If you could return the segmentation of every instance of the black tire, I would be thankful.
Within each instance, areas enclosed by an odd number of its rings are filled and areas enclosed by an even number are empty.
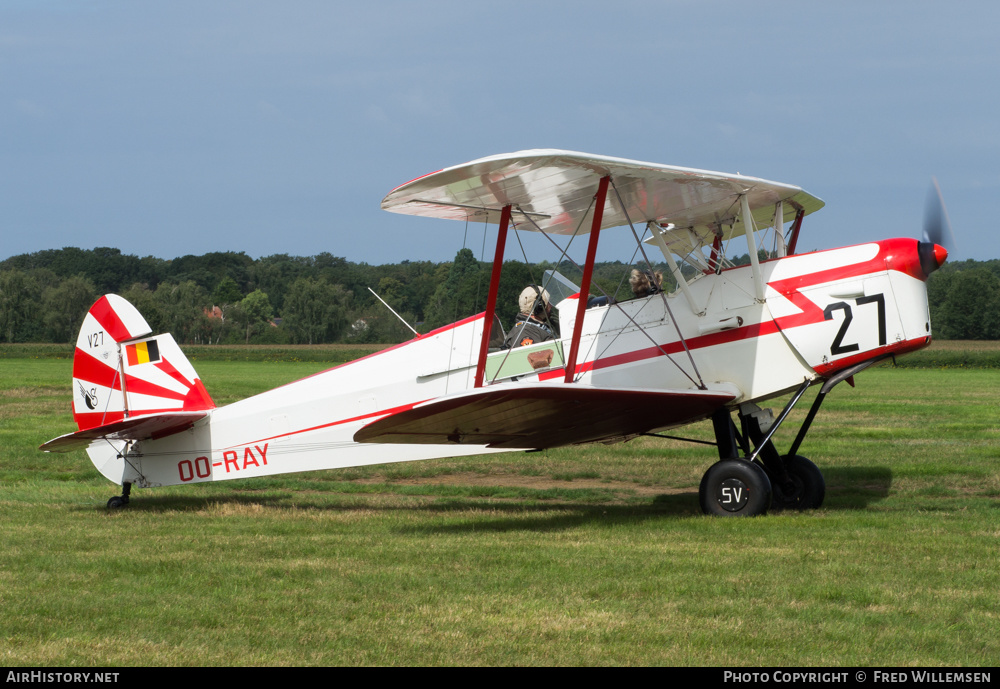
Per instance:
[[[795,455],[782,457],[790,481],[783,484],[779,481],[773,481],[773,497],[772,508],[776,510],[799,510],[818,509],[822,504],[825,497],[825,481],[818,467],[805,457]]]
[[[771,505],[772,495],[771,483],[767,475],[761,467],[749,461],[738,459],[726,459],[718,462],[708,469],[702,479],[699,494],[701,507],[704,513],[717,516],[756,516],[765,514]]]
[[[119,509],[124,507],[128,504],[128,500],[121,496],[114,496],[108,500],[107,505],[106,504],[107,509]]]

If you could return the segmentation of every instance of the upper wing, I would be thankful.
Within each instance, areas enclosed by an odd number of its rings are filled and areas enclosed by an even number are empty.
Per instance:
[[[382,209],[398,213],[463,220],[470,219],[499,223],[501,209],[510,203],[522,214],[514,216],[521,229],[534,229],[527,217],[548,233],[567,234],[590,231],[589,224],[579,225],[591,203],[600,178],[610,174],[627,212],[627,218],[613,191],[609,193],[601,229],[652,220],[691,229],[700,234],[719,227],[732,225],[740,210],[739,196],[747,193],[752,215],[760,228],[772,225],[775,204],[784,200],[783,219],[789,222],[800,208],[807,214],[823,208],[824,202],[795,186],[750,177],[558,150],[530,150],[484,158],[423,176],[394,189],[382,201]]]
[[[497,448],[523,449],[546,448],[620,438],[656,429],[682,425],[703,419],[733,399],[733,395],[716,391],[686,390],[663,391],[597,388],[575,384],[558,386],[530,385],[495,387],[445,397],[381,419],[362,428],[353,436],[356,442],[436,444],[477,444]]]

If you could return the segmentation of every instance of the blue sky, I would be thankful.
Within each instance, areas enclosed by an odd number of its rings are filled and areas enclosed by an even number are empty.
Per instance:
[[[918,236],[931,175],[939,180],[959,243],[953,259],[1000,257],[990,209],[1000,190],[1000,43],[1000,4],[993,2],[588,2],[333,2],[323,1],[35,2],[0,0],[0,258],[49,248],[113,246],[127,253],[165,258],[231,249],[252,255],[333,253],[353,261],[450,260],[463,243],[462,224],[384,213],[378,203],[391,188],[422,174],[487,155],[532,148],[557,148],[750,175],[797,185],[825,200],[828,207],[807,219],[799,249],[827,248],[894,236]],[[632,252],[622,232],[619,256],[627,261]],[[482,229],[465,241],[480,253]]]

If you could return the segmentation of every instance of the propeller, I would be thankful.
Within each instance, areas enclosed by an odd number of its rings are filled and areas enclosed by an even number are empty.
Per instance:
[[[932,177],[932,186],[928,193],[925,208],[923,233],[922,240],[918,244],[918,252],[922,270],[927,277],[942,265],[947,258],[949,249],[954,250],[955,246],[954,236],[937,179]]]

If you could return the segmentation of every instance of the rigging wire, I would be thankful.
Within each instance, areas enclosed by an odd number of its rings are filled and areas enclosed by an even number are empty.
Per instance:
[[[545,291],[547,283],[541,283],[535,279],[534,273],[531,264],[528,260],[525,249],[521,240],[517,224],[512,216],[510,222],[514,231],[514,235],[520,247],[524,261],[529,273],[529,277],[532,285],[541,285],[541,290],[536,298],[535,302],[541,298],[541,291]],[[489,382],[492,383],[496,381],[514,348],[508,348],[494,375]],[[556,330],[549,313],[546,311],[545,316],[545,320],[553,334],[554,339],[559,340],[560,338],[556,336]],[[522,321],[520,329],[514,339],[516,341],[523,333],[527,325],[527,321]],[[533,303],[531,312],[532,316],[535,312],[535,303]]]
[[[521,250],[524,262],[527,267],[532,284],[540,286],[543,291],[547,289],[548,284],[552,279],[551,275],[548,281],[541,281],[537,280],[532,269],[532,265],[528,260],[517,226],[512,217],[511,224],[514,230],[514,234]],[[552,330],[554,335],[556,331],[549,313],[548,312],[545,316],[545,321]],[[539,298],[542,296],[539,293]]]
[[[665,294],[661,289],[659,293],[669,316],[675,327],[677,334],[684,349],[687,354],[693,369],[699,380],[699,388],[706,389],[704,382],[691,353],[689,348],[676,320],[673,315]],[[652,266],[644,249],[628,213],[627,209],[615,183],[613,178],[611,178],[611,185],[622,209],[622,211],[628,221],[630,228],[650,272],[652,272]]]
[[[696,386],[699,386],[699,382],[692,378],[665,350],[653,337],[628,314],[620,304],[612,301],[606,291],[596,282],[590,283],[597,288],[603,295],[609,298],[609,305],[614,305],[630,322],[640,332],[672,363],[678,368],[682,374]],[[543,236],[559,250],[558,244],[529,216],[521,211]],[[564,257],[577,268],[582,270],[578,263],[568,256],[565,249],[560,258]],[[580,224],[574,233],[574,238],[578,232],[583,221],[593,204],[593,198],[591,204],[581,218]],[[581,294],[580,298],[587,298]],[[704,390],[704,383],[700,385]]]

